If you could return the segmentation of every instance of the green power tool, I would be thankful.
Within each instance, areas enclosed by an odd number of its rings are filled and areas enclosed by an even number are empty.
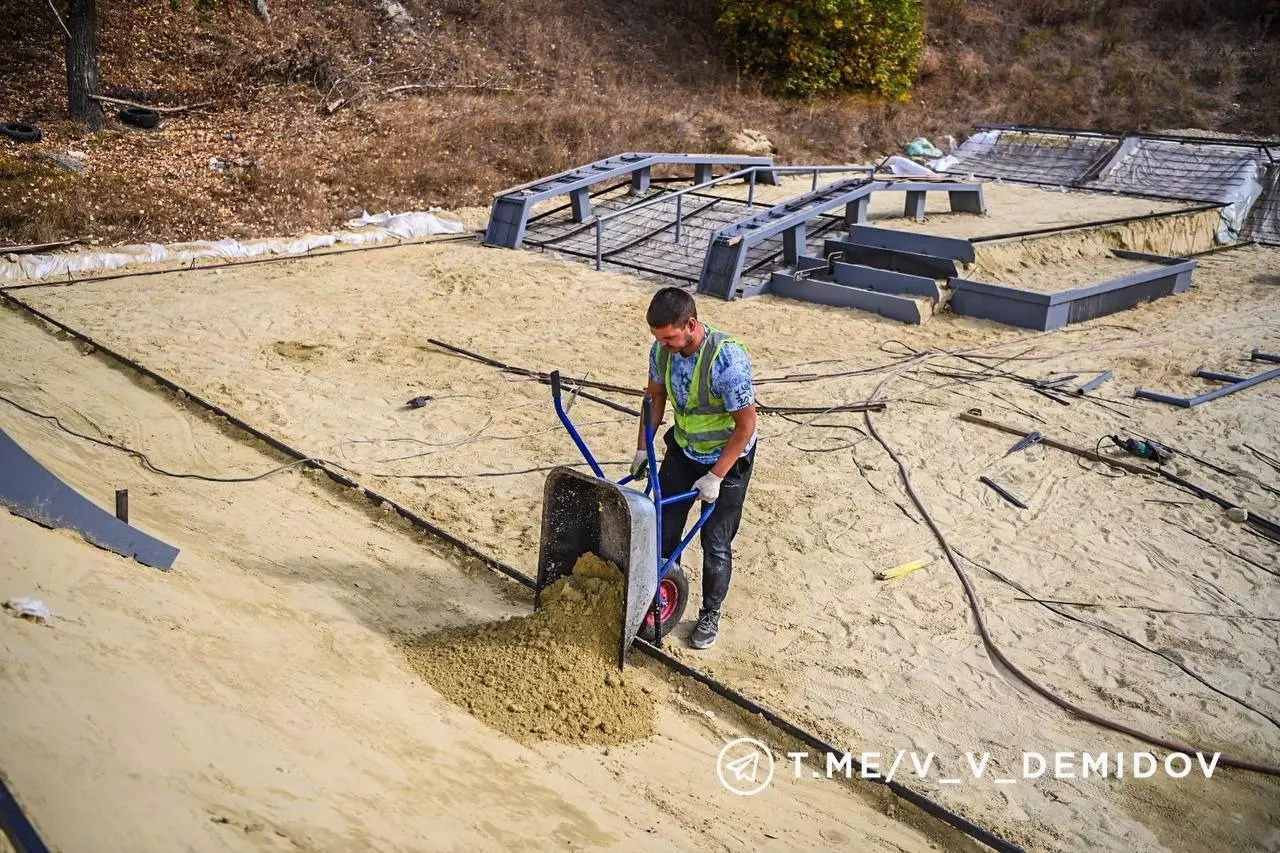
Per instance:
[[[1109,439],[1117,446],[1138,457],[1151,460],[1162,466],[1173,457],[1172,451],[1153,441],[1144,440],[1130,437],[1122,439],[1112,434]]]

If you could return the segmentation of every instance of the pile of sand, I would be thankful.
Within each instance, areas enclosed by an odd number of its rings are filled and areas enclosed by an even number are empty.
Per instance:
[[[544,589],[541,609],[531,615],[483,625],[471,625],[422,636],[405,648],[412,665],[433,688],[490,726],[521,742],[549,740],[572,744],[617,744],[645,739],[654,733],[655,703],[647,688],[641,688],[617,670],[617,646],[622,621],[622,575],[617,567],[590,553],[579,558],[571,575]]]

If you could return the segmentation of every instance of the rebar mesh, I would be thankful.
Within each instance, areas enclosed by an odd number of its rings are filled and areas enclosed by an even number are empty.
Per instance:
[[[592,199],[595,211],[621,211],[659,196],[667,196],[660,201],[604,222],[599,253],[603,264],[663,276],[683,285],[697,285],[712,233],[765,208],[748,202],[707,192],[688,193],[678,202],[674,191],[657,188],[644,197],[630,195],[625,188],[617,188]],[[567,206],[543,213],[529,221],[525,242],[529,245],[593,260],[597,254],[595,222],[574,223]],[[784,249],[781,234],[754,246],[747,254],[742,281],[745,285],[763,283],[776,267]],[[843,218],[826,214],[809,227],[809,238],[817,239],[843,222]],[[677,205],[680,213],[679,241],[676,232]]]
[[[1174,142],[1138,138],[1099,179],[1088,184],[1089,189],[1157,196],[1164,198],[1209,202],[1232,202],[1239,186],[1256,176],[1262,155],[1260,149]]]
[[[1085,179],[1096,165],[1103,161],[1120,141],[1118,136],[1081,136],[1061,134],[1003,131],[983,131],[967,139],[952,155],[952,163],[945,170],[952,174],[960,174],[1038,184],[1072,185]]]
[[[1280,165],[1273,165],[1269,170],[1264,180],[1264,190],[1253,208],[1246,222],[1244,233],[1245,237],[1256,242],[1280,247]]]

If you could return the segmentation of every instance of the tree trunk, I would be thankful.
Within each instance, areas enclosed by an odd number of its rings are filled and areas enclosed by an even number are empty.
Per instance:
[[[86,125],[93,131],[103,128],[104,118],[100,105],[89,96],[97,94],[98,82],[98,70],[96,40],[96,13],[95,0],[70,0],[67,25],[70,35],[66,44],[66,66],[69,110],[71,118]]]

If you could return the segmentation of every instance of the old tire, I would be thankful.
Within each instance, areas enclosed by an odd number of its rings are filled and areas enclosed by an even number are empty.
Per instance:
[[[132,107],[126,107],[120,111],[119,117],[122,122],[143,129],[151,129],[156,127],[160,120],[160,115],[156,111],[144,108]]]
[[[659,588],[661,596],[660,614],[661,626],[661,636],[665,637],[681,621],[689,599],[689,587],[687,578],[680,566],[677,564],[672,566],[660,583]],[[654,617],[650,608],[638,633],[639,637],[649,642],[655,642],[653,627]]]
[[[0,133],[12,140],[18,142],[39,142],[42,138],[42,132],[37,126],[17,122],[0,124]]]

